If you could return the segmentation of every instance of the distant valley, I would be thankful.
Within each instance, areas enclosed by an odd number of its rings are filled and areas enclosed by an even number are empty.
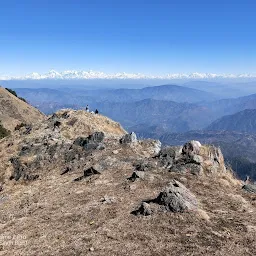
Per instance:
[[[27,100],[33,105],[46,114],[50,114],[64,108],[83,109],[88,104],[92,112],[97,108],[101,113],[121,123],[126,130],[133,131],[141,138],[152,138],[159,139],[163,144],[178,145],[182,145],[187,141],[195,139],[204,143],[208,143],[220,146],[227,160],[232,166],[239,176],[243,178],[248,174],[256,180],[256,162],[255,158],[256,150],[256,136],[255,132],[256,116],[256,94],[234,98],[221,99],[217,92],[222,87],[218,84],[209,83],[207,88],[208,92],[182,86],[172,85],[166,85],[136,89],[110,89],[66,88],[19,88],[15,89],[19,95]],[[192,82],[187,85],[196,87]],[[205,84],[199,84],[201,90]]]

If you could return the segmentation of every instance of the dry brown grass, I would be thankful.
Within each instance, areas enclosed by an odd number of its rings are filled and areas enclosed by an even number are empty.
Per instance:
[[[21,100],[16,97],[3,88],[1,86],[0,89],[0,119],[4,127],[9,130],[13,131],[18,124],[23,123],[29,124],[31,123],[35,123],[35,121],[42,121],[45,117],[42,113],[35,108]]]
[[[36,126],[31,134],[24,139],[20,132],[14,133],[13,137],[0,141],[0,171],[4,181],[3,190],[0,194],[0,255],[21,256],[42,256],[58,255],[62,256],[81,255],[113,256],[118,255],[150,255],[154,256],[173,255],[202,255],[231,256],[256,255],[256,195],[248,194],[242,191],[240,182],[235,179],[231,173],[227,172],[215,173],[199,176],[169,172],[155,164],[156,159],[149,159],[155,167],[146,174],[145,179],[132,182],[128,180],[134,170],[134,164],[140,160],[152,156],[154,144],[150,141],[129,145],[119,145],[119,138],[125,132],[119,126],[103,117],[86,114],[74,112],[70,117],[78,120],[72,125],[66,120],[58,135],[62,141],[65,132],[72,138],[81,135],[85,136],[94,129],[105,129],[109,132],[105,142],[107,147],[103,150],[95,150],[81,161],[81,166],[64,175],[60,175],[65,166],[60,165],[59,159],[44,166],[40,170],[40,178],[32,182],[16,182],[8,180],[12,168],[7,159],[16,154],[25,140],[33,140],[38,137],[42,136],[43,131],[48,131],[46,123]],[[130,213],[139,206],[142,200],[155,198],[172,178],[181,181],[198,199],[200,207],[198,211],[194,211],[183,213],[159,213],[144,217],[135,216]],[[84,166],[90,166],[98,163],[104,164],[105,171],[101,174],[89,177],[78,182],[72,181],[83,173]],[[103,202],[106,197],[114,199],[112,203]],[[90,120],[90,124],[82,125],[85,120]],[[22,161],[31,161],[30,155]],[[116,131],[118,135],[112,136]],[[14,144],[7,147],[10,142]]]

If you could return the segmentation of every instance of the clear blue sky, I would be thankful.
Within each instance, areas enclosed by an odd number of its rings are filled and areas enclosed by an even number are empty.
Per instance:
[[[256,72],[256,0],[250,0],[135,0],[61,0],[15,0],[1,0],[0,13],[0,74],[22,74],[30,72],[46,72],[50,69],[61,71],[68,69],[86,70],[91,69],[106,72],[138,72],[150,74],[205,72],[230,73]]]

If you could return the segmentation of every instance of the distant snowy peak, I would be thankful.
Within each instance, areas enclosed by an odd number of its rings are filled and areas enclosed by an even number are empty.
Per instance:
[[[50,70],[47,74],[42,74],[34,72],[30,74],[23,76],[0,76],[0,80],[31,80],[54,79],[59,80],[78,79],[161,79],[165,80],[184,79],[226,79],[249,78],[256,78],[256,75],[250,74],[223,74],[205,73],[201,73],[181,74],[183,73],[160,75],[147,75],[139,73],[128,73],[124,72],[111,74],[102,72],[89,70],[90,71],[85,71],[67,70],[62,72],[58,72],[54,70]]]

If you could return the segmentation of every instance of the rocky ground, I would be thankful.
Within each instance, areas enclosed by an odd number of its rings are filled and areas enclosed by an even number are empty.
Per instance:
[[[63,110],[34,125],[26,125],[0,141],[0,233],[0,255],[105,255],[239,255],[256,255],[256,196],[254,184],[245,184],[234,177],[231,170],[226,166],[220,149],[194,141],[187,143],[182,147],[171,147],[161,148],[160,141],[150,140],[137,140],[136,134],[127,134],[119,124],[103,116],[79,111]]]

